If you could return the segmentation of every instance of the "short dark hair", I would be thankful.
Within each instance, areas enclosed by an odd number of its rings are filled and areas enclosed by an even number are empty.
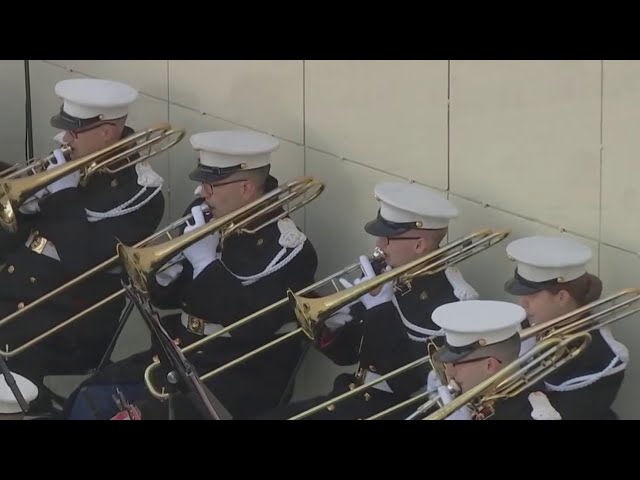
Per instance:
[[[515,360],[519,356],[521,344],[520,334],[516,333],[507,339],[503,341],[478,348],[464,358],[464,360],[477,358],[492,357],[496,358],[504,364]]]
[[[269,177],[271,165],[268,165],[254,169],[248,170],[245,173],[248,177],[253,179],[256,184],[262,189],[264,190],[268,177]]]

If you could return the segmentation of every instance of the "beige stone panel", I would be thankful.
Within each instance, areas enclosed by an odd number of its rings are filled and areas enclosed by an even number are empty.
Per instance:
[[[171,60],[169,64],[169,89],[171,102],[197,110],[218,118],[271,134],[298,144],[303,144],[303,61],[251,61]]]
[[[600,175],[601,67],[600,61],[451,61],[450,172],[451,190],[456,193],[544,223],[555,225],[591,238],[598,238],[599,230]]]
[[[442,189],[447,189],[447,85],[448,61],[306,61],[305,66],[305,132],[307,145],[343,158],[398,176]]]

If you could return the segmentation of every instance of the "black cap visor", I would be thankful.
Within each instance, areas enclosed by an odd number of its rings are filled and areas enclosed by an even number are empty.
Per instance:
[[[521,277],[516,270],[513,277],[505,283],[504,290],[511,295],[520,296],[531,295],[559,284],[555,279],[543,282],[534,282]]]
[[[414,223],[397,223],[391,222],[385,219],[380,215],[380,211],[378,211],[377,218],[368,222],[364,227],[365,231],[371,235],[379,237],[390,237],[399,235],[408,231],[414,228],[416,228]]]
[[[210,167],[200,164],[189,174],[189,178],[194,181],[202,183],[214,183],[225,179],[237,172],[241,170],[240,166],[227,167],[227,168]]]
[[[84,119],[74,117],[68,114],[61,108],[59,113],[51,117],[50,122],[52,127],[63,130],[77,130],[85,128],[102,120],[100,116]]]
[[[474,342],[473,344],[457,347],[452,346],[445,342],[445,344],[434,353],[433,358],[436,361],[442,363],[454,363],[463,359],[476,350],[481,347],[480,342]]]

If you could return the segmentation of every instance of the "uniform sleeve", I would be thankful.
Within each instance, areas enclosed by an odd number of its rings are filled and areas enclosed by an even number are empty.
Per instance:
[[[297,291],[311,284],[317,267],[317,259],[314,248],[307,242],[298,255],[284,267],[249,285],[243,286],[240,280],[230,273],[219,260],[213,262],[185,287],[183,301],[185,311],[209,322],[227,326],[253,313],[286,297],[287,288]],[[280,326],[290,320],[295,321],[292,307],[287,303],[281,307],[261,316],[248,324],[230,332],[231,337],[241,340],[253,345],[260,345],[267,341]]]
[[[364,330],[364,315],[366,311],[361,303],[353,305],[350,309],[350,315],[354,318],[341,327],[333,331],[325,327],[322,333],[317,346],[318,350],[335,364],[341,366],[345,366],[352,365],[358,362],[361,343]]]
[[[24,245],[30,233],[33,222],[40,215],[39,213],[31,214],[23,214],[18,212],[16,216],[18,229],[14,234],[0,227],[0,262],[4,261],[10,253],[17,249],[19,246]]]
[[[393,304],[389,302],[368,310],[364,323],[364,340],[362,349],[366,352],[376,352],[375,364],[378,371],[390,372],[427,355],[426,345],[410,339],[399,315]],[[401,395],[409,395],[427,384],[429,368],[426,363],[404,372],[386,381],[394,392]]]
[[[89,222],[80,190],[73,188],[58,191],[42,201],[40,206],[43,216],[48,219],[46,236],[54,244],[63,263],[71,274],[77,274],[87,270],[115,255],[118,240],[127,245],[135,244],[153,233],[161,221],[164,210],[164,199],[161,193],[156,195],[150,202],[133,212],[118,217],[103,219],[96,222]]]
[[[193,273],[193,268],[189,261],[183,260],[172,268],[180,269],[169,275],[169,276],[162,285],[157,281],[157,277],[153,277],[148,287],[151,301],[156,308],[165,309],[180,309],[184,307],[183,302],[183,297],[189,286],[192,281]],[[199,198],[193,200],[184,211],[182,217],[189,215],[193,206],[203,204],[203,199]],[[179,227],[179,235],[184,234],[185,224]]]
[[[193,273],[193,268],[188,261],[184,260],[178,264],[182,268],[172,280],[168,284],[164,285],[159,284],[156,277],[151,279],[151,283],[148,287],[151,301],[154,306],[160,309],[180,309],[184,307],[183,301],[184,292],[188,289]]]
[[[615,419],[616,416],[612,409],[612,405],[616,398],[623,376],[622,372],[600,379],[591,385],[571,391],[545,391],[546,394],[551,404],[560,414],[563,420],[608,420]]]

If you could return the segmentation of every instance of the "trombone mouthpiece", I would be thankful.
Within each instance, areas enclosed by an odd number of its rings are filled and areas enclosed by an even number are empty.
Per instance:
[[[383,271],[386,265],[384,252],[377,247],[376,247],[371,258],[371,264],[374,271],[378,275]]]

